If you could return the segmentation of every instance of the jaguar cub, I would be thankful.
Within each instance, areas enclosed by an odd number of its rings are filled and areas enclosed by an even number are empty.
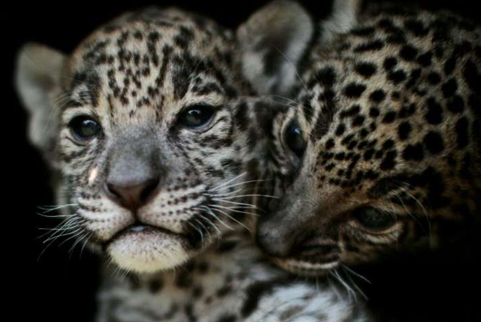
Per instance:
[[[250,33],[263,40],[255,51],[245,45],[245,59],[269,66],[273,62],[266,57],[278,57],[276,68],[249,70],[251,78],[269,80],[274,86],[262,90],[269,93],[291,97],[295,100],[287,116],[275,124],[276,140],[276,163],[284,185],[279,188],[282,199],[271,207],[271,214],[260,219],[257,234],[259,245],[288,271],[306,275],[323,275],[343,265],[371,262],[380,255],[438,246],[444,242],[450,243],[461,234],[469,234],[479,226],[481,206],[481,44],[481,28],[453,14],[428,12],[420,9],[372,8],[359,16],[359,1],[336,1],[335,7],[343,12],[345,31],[328,39],[319,36],[319,30],[329,30],[330,25],[322,24],[317,26],[308,20],[295,20],[296,16],[308,15],[301,7],[296,14],[287,2],[277,2],[255,14],[250,22]],[[278,37],[298,29],[308,33],[302,37]],[[266,25],[269,20],[279,22],[273,27]],[[278,47],[283,49],[283,55],[279,55]]]
[[[58,203],[72,206],[63,210],[62,233],[79,237],[77,242],[86,243],[104,258],[103,284],[99,293],[98,321],[205,321],[366,321],[361,304],[352,304],[333,287],[297,281],[268,262],[245,231],[252,229],[256,213],[255,200],[262,200],[264,190],[258,182],[268,174],[269,158],[266,139],[271,136],[270,120],[281,110],[250,96],[250,87],[242,79],[240,65],[235,58],[236,43],[231,32],[204,18],[178,10],[150,8],[124,15],[94,32],[69,56],[37,44],[26,45],[20,52],[17,65],[16,82],[20,97],[30,116],[29,135],[31,141],[44,155],[54,176]]]

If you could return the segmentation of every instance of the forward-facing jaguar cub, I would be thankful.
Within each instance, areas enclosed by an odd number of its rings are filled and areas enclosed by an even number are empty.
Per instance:
[[[296,281],[281,270],[271,265],[257,249],[244,229],[252,229],[256,210],[253,201],[261,199],[264,191],[257,182],[267,175],[268,157],[266,139],[272,135],[270,122],[278,110],[249,96],[251,91],[242,80],[239,64],[235,60],[236,44],[231,32],[204,18],[174,9],[161,10],[153,8],[124,15],[94,32],[69,57],[43,46],[31,44],[24,47],[19,56],[16,75],[17,89],[30,115],[30,139],[43,153],[56,179],[55,186],[59,203],[75,205],[63,212],[66,218],[62,228],[66,234],[79,235],[79,242],[87,242],[105,257],[103,285],[99,297],[100,304],[99,321],[206,321],[366,321],[361,305],[351,303],[331,287]]]
[[[337,36],[326,46],[323,38],[318,39],[314,28],[306,28],[306,20],[295,20],[296,16],[307,15],[302,9],[296,13],[284,2],[276,2],[267,10],[258,12],[250,23],[250,32],[263,40],[255,51],[247,52],[245,59],[260,62],[278,52],[277,48],[283,48],[288,59],[280,59],[274,73],[255,74],[260,68],[251,70],[250,78],[270,79],[272,84],[282,84],[267,89],[275,94],[292,96],[297,102],[284,119],[275,124],[278,168],[285,184],[282,201],[272,208],[272,214],[260,219],[257,235],[260,246],[284,268],[295,273],[310,275],[325,274],[343,264],[354,264],[372,261],[380,255],[415,249],[424,245],[433,247],[479,228],[481,203],[481,28],[460,17],[447,13],[433,13],[417,9],[383,8],[370,10],[356,18],[359,1],[337,1],[338,6],[344,5],[346,26],[351,30]],[[303,29],[309,36],[291,38],[278,36],[297,29]],[[297,77],[286,78],[283,71],[293,68],[291,62],[299,66]],[[263,23],[269,20],[284,22],[271,28]],[[300,47],[304,52],[293,52]]]

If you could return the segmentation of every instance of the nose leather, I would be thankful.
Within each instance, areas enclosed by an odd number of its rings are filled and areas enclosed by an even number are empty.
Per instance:
[[[106,185],[106,190],[109,196],[115,201],[124,207],[133,210],[135,210],[147,203],[154,193],[159,183],[159,178],[147,178],[144,180],[140,181],[108,183]]]

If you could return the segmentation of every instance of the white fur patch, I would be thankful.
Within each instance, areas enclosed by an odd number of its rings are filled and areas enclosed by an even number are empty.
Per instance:
[[[174,268],[184,263],[190,258],[190,254],[184,249],[181,238],[161,232],[155,231],[140,232],[128,233],[115,240],[108,248],[108,252],[115,264],[126,270],[141,273],[149,273]]]

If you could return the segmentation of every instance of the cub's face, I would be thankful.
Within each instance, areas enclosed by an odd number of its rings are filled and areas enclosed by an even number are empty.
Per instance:
[[[97,31],[81,44],[70,57],[64,57],[53,51],[37,45],[26,47],[20,56],[17,84],[24,103],[31,113],[31,140],[43,150],[55,170],[62,174],[57,192],[62,203],[73,204],[65,227],[103,249],[122,268],[139,272],[148,272],[175,267],[185,262],[208,245],[227,229],[234,229],[248,219],[249,207],[244,204],[241,210],[237,209],[247,188],[252,188],[252,175],[243,171],[242,164],[247,144],[242,135],[247,125],[239,123],[236,117],[247,117],[239,108],[239,96],[248,94],[232,58],[233,42],[229,33],[207,20],[174,10],[152,10],[126,15]],[[49,139],[40,138],[46,127]]]
[[[423,13],[406,18],[395,16],[377,16],[340,38],[330,49],[313,51],[312,61],[297,87],[297,102],[283,122],[277,122],[276,152],[278,168],[284,184],[280,192],[281,202],[272,205],[271,214],[260,219],[257,232],[257,239],[262,249],[275,258],[281,267],[298,274],[311,275],[325,274],[343,264],[349,265],[369,262],[382,255],[427,244],[431,246],[467,231],[480,209],[481,192],[479,183],[481,143],[480,97],[481,61],[479,55],[479,40],[451,20]],[[444,43],[436,38],[440,20],[455,31],[445,37],[460,36],[441,51],[432,51],[435,47]],[[392,33],[413,21],[429,30],[423,37],[408,31],[403,32],[403,40],[397,42]]]

